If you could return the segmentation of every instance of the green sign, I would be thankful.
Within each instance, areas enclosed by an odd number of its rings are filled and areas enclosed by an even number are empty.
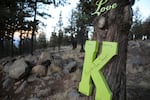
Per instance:
[[[85,56],[83,69],[82,76],[81,80],[79,84],[79,92],[80,92],[88,96],[91,95],[93,88],[92,79],[96,87],[96,93],[95,100],[111,100],[112,98],[112,93],[103,75],[102,70],[102,69],[107,62],[115,55],[117,55],[117,43],[115,42],[102,42],[102,48],[101,55],[96,58],[96,56],[98,49],[98,42],[94,41],[86,41],[85,50]]]
[[[109,5],[105,7],[102,6],[108,2],[108,0],[99,0],[101,1],[97,1],[96,4],[98,6],[95,12],[93,13],[92,14],[92,15],[97,14],[98,16],[102,14],[100,13],[103,13],[112,9],[116,8],[118,6],[117,3],[113,3],[112,5]]]

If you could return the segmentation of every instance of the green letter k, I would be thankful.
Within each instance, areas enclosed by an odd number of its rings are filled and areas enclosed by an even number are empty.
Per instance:
[[[79,91],[84,94],[88,96],[92,93],[93,86],[92,81],[92,79],[94,83],[96,88],[96,93],[95,100],[112,100],[112,93],[106,81],[102,72],[102,69],[107,62],[115,55],[117,55],[117,43],[115,42],[102,42],[102,50],[100,56],[99,55],[96,59],[96,55],[98,50],[98,42],[94,41],[87,41],[85,47],[85,55],[83,69],[81,81],[79,84]]]

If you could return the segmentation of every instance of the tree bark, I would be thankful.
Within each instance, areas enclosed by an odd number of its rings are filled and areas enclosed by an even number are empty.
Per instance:
[[[14,48],[13,50],[14,44],[14,29],[11,35],[11,55],[13,58],[14,54]]]
[[[118,55],[109,61],[109,63],[104,67],[103,72],[111,90],[113,94],[113,100],[126,100],[126,64],[127,52],[128,36],[129,30],[131,26],[132,22],[132,11],[130,2],[127,0],[109,0],[105,6],[113,4],[113,3],[117,3],[117,8],[111,10],[103,13],[99,16],[95,18],[94,22],[93,20],[94,28],[93,40],[99,41],[101,43],[102,41],[106,41],[117,42],[118,44]]]
[[[23,41],[22,36],[23,34],[21,30],[20,36],[19,49],[19,53],[21,56],[22,52],[23,49],[21,48],[23,48],[22,41],[23,43],[22,39]]]
[[[30,50],[31,55],[33,55],[34,45],[34,37],[36,29],[36,20],[37,8],[37,0],[35,2],[34,13],[35,11],[34,18],[34,22],[33,29],[31,37],[31,52]]]
[[[3,57],[4,51],[3,53],[4,48],[3,39],[4,39],[2,34],[4,34],[2,32],[4,31],[0,31],[1,32],[0,35],[0,58]]]

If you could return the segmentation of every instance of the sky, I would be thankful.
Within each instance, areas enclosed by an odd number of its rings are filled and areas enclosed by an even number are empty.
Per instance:
[[[44,21],[47,25],[46,29],[42,30],[46,33],[47,37],[46,37],[49,41],[51,34],[51,32],[54,31],[54,25],[55,27],[57,22],[58,24],[59,16],[60,12],[62,12],[63,27],[67,26],[69,24],[68,19],[69,17],[70,19],[72,9],[75,9],[78,2],[78,0],[69,0],[70,2],[70,4],[66,4],[63,8],[63,6],[61,6],[57,8],[55,8],[52,4],[49,8],[49,14],[53,15],[52,16],[52,18],[50,18],[45,21]]]
[[[150,0],[140,0],[138,1],[137,1],[133,7],[133,11],[134,10],[138,7],[141,15],[142,15],[143,20],[144,20],[148,17],[150,16]]]

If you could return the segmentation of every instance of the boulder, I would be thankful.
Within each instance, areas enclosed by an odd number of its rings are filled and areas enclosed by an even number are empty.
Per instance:
[[[64,62],[61,56],[57,54],[58,55],[54,55],[52,61],[54,65],[54,66],[63,67],[64,63]]]
[[[45,66],[41,65],[37,65],[32,68],[32,73],[33,73],[39,76],[45,76],[47,71],[47,68]]]
[[[32,74],[28,77],[27,82],[33,82],[37,80],[37,78],[35,74]]]
[[[49,95],[51,91],[51,89],[50,88],[46,88],[46,89],[41,90],[37,93],[37,97],[45,97]]]
[[[48,71],[47,75],[52,75],[50,74],[61,72],[62,70],[62,68],[57,66],[52,62],[51,66],[49,68],[48,66]]]
[[[15,79],[19,79],[26,71],[26,69],[28,66],[25,62],[25,60],[23,59],[19,59],[17,60],[10,66],[9,67],[6,72],[8,72],[9,76],[10,77]],[[6,70],[6,69],[5,68],[5,70]]]
[[[25,56],[25,61],[35,64],[37,62],[38,58],[36,56],[32,55],[29,55]]]
[[[27,85],[27,81],[25,81],[16,89],[15,94],[16,94],[20,93],[26,86]]]
[[[49,60],[51,61],[52,57],[50,54],[51,53],[46,52],[42,52],[40,56],[38,62],[37,60],[37,64],[41,64],[46,61]]]
[[[43,62],[40,64],[44,66],[47,68],[50,66],[51,62],[50,60],[47,60]]]
[[[75,72],[77,64],[77,62],[75,61],[73,61],[71,62],[64,67],[63,72],[66,74],[73,72]]]
[[[4,86],[2,87],[8,90],[13,86],[14,80],[8,77],[3,83],[2,85]]]

